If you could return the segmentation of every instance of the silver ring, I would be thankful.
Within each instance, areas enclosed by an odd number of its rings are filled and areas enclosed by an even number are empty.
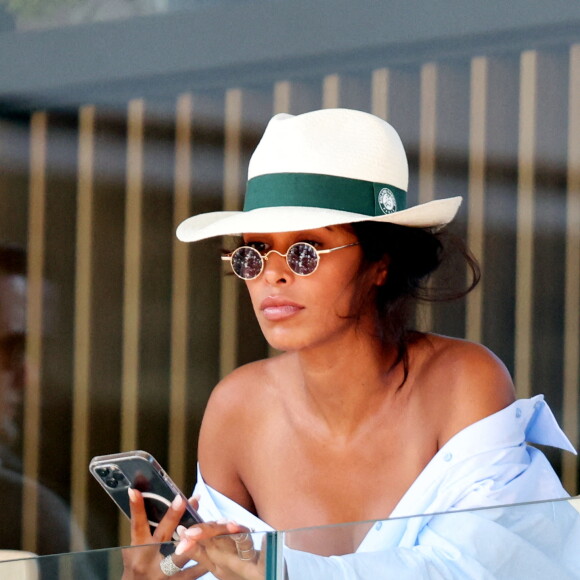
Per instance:
[[[171,576],[178,573],[182,571],[182,568],[178,567],[174,562],[170,554],[162,559],[160,563],[160,568],[164,575]]]
[[[249,561],[253,560],[255,556],[256,552],[253,546],[252,547],[246,550],[241,550],[238,546],[237,550],[238,554],[240,560]]]
[[[253,545],[253,541],[249,533],[243,533],[233,534],[232,533],[231,537],[234,541],[236,545],[237,552],[240,559],[246,561],[250,561],[254,559],[256,552]],[[251,545],[248,549],[242,549],[242,544],[249,541]]]

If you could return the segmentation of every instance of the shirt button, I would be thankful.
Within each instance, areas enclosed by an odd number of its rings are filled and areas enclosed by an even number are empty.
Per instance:
[[[520,408],[517,408],[516,411],[516,418],[520,418],[522,414],[522,412]]]
[[[381,522],[377,522],[376,526],[375,527],[375,528],[378,532],[382,527],[383,523]]]
[[[451,453],[447,453],[444,457],[444,461],[448,462],[451,461],[451,460],[453,456]]]

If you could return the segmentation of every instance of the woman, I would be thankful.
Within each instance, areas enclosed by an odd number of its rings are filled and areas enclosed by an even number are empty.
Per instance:
[[[225,256],[237,276],[245,280],[260,327],[268,343],[285,354],[238,368],[217,386],[208,403],[200,435],[197,501],[206,524],[179,531],[181,539],[175,554],[164,559],[152,548],[147,556],[127,558],[127,577],[146,569],[149,578],[177,574],[194,579],[208,570],[220,579],[263,577],[263,560],[246,533],[250,530],[291,529],[567,496],[542,453],[525,446],[525,440],[554,444],[573,451],[542,399],[515,402],[512,380],[502,363],[484,347],[462,340],[412,331],[409,322],[415,300],[429,296],[427,281],[445,257],[440,230],[456,215],[461,198],[440,199],[405,210],[408,169],[404,150],[396,131],[386,122],[362,112],[334,108],[297,116],[277,115],[271,121],[250,162],[244,212],[220,212],[192,217],[178,227],[178,238],[189,242],[222,235],[243,235],[240,247]],[[285,554],[289,578],[372,578],[384,573],[399,578],[431,577],[429,571],[464,576],[474,557],[453,555],[429,538],[438,518],[424,518],[421,523],[404,521],[397,539],[387,539],[370,526],[342,527],[294,544]],[[138,492],[131,492],[133,515],[133,544],[169,540],[183,507],[178,501],[151,538]],[[477,283],[477,265],[463,249],[461,255]],[[199,564],[180,573],[180,567],[191,558]],[[217,536],[235,533],[237,542]]]

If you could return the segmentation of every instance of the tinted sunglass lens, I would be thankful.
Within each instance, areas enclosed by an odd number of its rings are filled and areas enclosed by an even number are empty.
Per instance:
[[[250,280],[259,276],[262,270],[262,258],[259,252],[253,248],[249,247],[240,247],[232,254],[231,261],[232,268],[238,277],[248,280]]]
[[[309,244],[303,243],[297,243],[290,247],[287,254],[287,261],[290,267],[296,274],[304,276],[311,274],[316,270],[318,263],[318,255],[314,247]]]

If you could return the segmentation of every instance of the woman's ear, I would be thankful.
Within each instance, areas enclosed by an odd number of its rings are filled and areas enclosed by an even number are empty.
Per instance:
[[[375,286],[383,286],[386,282],[388,274],[388,270],[390,259],[387,255],[382,260],[377,263],[375,278]]]

